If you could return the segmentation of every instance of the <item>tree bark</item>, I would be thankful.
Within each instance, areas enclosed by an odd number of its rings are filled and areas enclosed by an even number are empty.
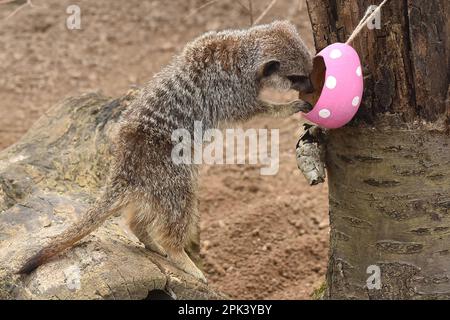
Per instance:
[[[325,299],[427,299],[450,298],[450,129],[449,82],[448,1],[390,0],[381,11],[381,29],[364,30],[352,44],[360,56],[364,71],[364,94],[362,104],[354,120],[344,128],[328,131],[326,139],[326,164],[328,173],[330,216],[330,248]],[[317,51],[334,42],[345,42],[372,1],[359,1],[307,0]],[[374,288],[371,276],[373,265],[381,271],[380,286]]]
[[[121,216],[109,219],[105,224],[74,247],[61,254],[39,268],[29,276],[19,276],[14,274],[28,257],[43,245],[49,237],[62,231],[81,216],[95,198],[104,182],[111,154],[110,145],[110,136],[121,113],[133,98],[137,91],[133,91],[125,96],[113,101],[95,94],[87,94],[77,98],[70,98],[50,109],[19,142],[0,153],[0,299],[143,299],[157,297],[162,292],[174,299],[224,299],[224,295],[217,293],[171,265],[164,259],[146,250],[125,226]]]

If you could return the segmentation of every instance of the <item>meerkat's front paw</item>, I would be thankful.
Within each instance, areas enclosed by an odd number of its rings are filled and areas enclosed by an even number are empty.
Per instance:
[[[294,114],[298,112],[302,112],[306,113],[310,112],[313,108],[313,106],[309,103],[305,101],[301,100],[296,100],[294,101],[293,101],[288,105],[291,109],[291,114]]]

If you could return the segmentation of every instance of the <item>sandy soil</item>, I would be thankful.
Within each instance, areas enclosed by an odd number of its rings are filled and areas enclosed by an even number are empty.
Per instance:
[[[12,17],[3,19],[19,6],[15,4],[0,5],[0,150],[18,140],[41,114],[53,104],[65,97],[89,91],[100,91],[107,95],[117,96],[125,92],[130,86],[141,85],[170,60],[171,56],[192,38],[208,30],[245,27],[249,25],[249,14],[236,0],[221,0],[201,10],[196,11],[205,1],[181,0],[171,1],[111,0],[81,1],[51,0],[33,0],[34,7],[25,7]],[[243,165],[219,165],[202,168],[200,182],[201,238],[201,254],[204,260],[204,267],[211,285],[235,298],[307,299],[323,280],[326,266],[328,245],[327,186],[309,187],[296,168],[294,150],[301,123],[299,115],[281,120],[259,118],[246,123],[245,128],[280,128],[280,166],[278,174],[271,176],[260,176],[259,166]],[[288,18],[296,24],[308,45],[312,48],[312,37],[304,0],[294,1],[279,0],[262,22],[268,22],[277,18]],[[82,30],[68,30],[65,25],[67,16],[66,9],[69,4],[78,4],[81,8]],[[270,1],[254,1],[254,17],[258,16]],[[270,94],[271,100],[284,100],[292,98],[292,94]]]

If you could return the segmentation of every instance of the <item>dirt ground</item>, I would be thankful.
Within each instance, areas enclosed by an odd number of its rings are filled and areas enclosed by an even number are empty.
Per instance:
[[[171,56],[192,38],[208,30],[247,27],[251,18],[237,0],[219,0],[202,9],[196,10],[208,1],[180,0],[173,1],[109,0],[84,1],[46,0],[33,0],[33,7],[25,6],[13,16],[5,19],[19,4],[0,4],[0,150],[18,140],[44,111],[63,98],[91,91],[98,91],[113,97],[123,94],[130,86],[141,85],[170,60]],[[216,165],[202,168],[200,180],[201,245],[204,268],[211,285],[234,298],[249,299],[308,299],[313,290],[324,280],[328,247],[328,210],[326,185],[309,187],[296,167],[294,151],[301,124],[301,117],[297,115],[281,120],[259,118],[245,124],[246,128],[280,128],[280,166],[278,174],[271,176],[261,176],[257,165]],[[288,19],[296,24],[305,40],[313,52],[311,29],[304,0],[279,0],[261,22],[269,22],[275,19]],[[67,18],[66,9],[69,4],[78,4],[81,9],[81,30],[67,30],[65,23]],[[270,1],[253,1],[254,18],[258,16]],[[272,100],[286,100],[295,97],[291,94],[269,94]]]

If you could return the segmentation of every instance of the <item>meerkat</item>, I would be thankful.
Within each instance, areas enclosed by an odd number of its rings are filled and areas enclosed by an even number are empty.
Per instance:
[[[186,253],[185,248],[192,236],[199,217],[197,206],[197,165],[175,164],[170,157],[175,142],[171,140],[172,131],[183,127],[193,133],[195,121],[201,121],[206,128],[214,128],[223,122],[227,123],[244,121],[258,115],[289,116],[300,111],[309,111],[312,105],[299,99],[283,105],[260,100],[261,89],[268,87],[283,90],[312,91],[309,75],[312,69],[312,57],[293,24],[285,21],[276,21],[270,24],[252,27],[244,30],[230,30],[206,33],[187,44],[180,54],[174,57],[171,63],[153,77],[122,115],[113,143],[114,149],[110,173],[101,196],[79,221],[60,234],[51,239],[47,245],[28,260],[17,273],[28,274],[55,255],[70,247],[97,228],[109,217],[118,211],[127,213],[129,227],[146,248],[165,257],[182,270],[205,282],[203,274]]]

